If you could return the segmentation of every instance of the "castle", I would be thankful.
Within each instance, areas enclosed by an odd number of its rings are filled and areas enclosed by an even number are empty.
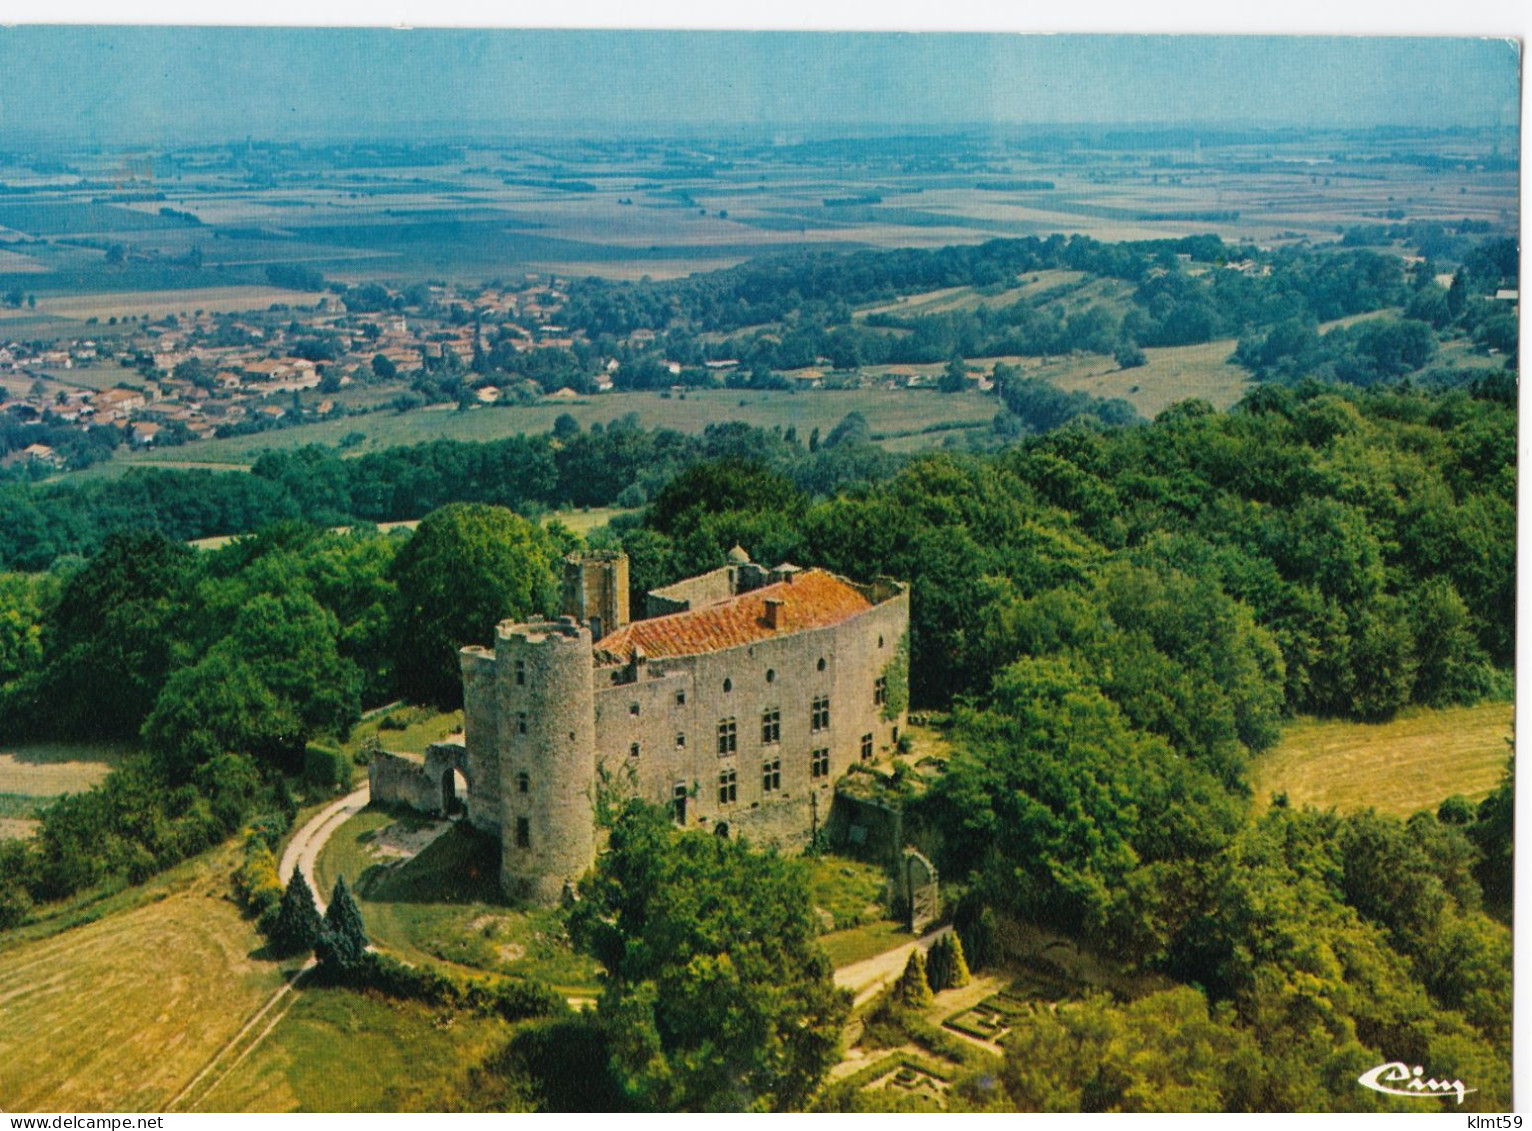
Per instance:
[[[455,770],[467,781],[467,820],[502,841],[501,885],[509,897],[553,903],[593,864],[598,846],[595,813],[598,798],[633,796],[670,808],[678,825],[785,847],[804,846],[829,815],[833,783],[854,764],[873,761],[896,746],[905,718],[909,599],[906,585],[886,580],[861,585],[820,569],[758,565],[736,546],[726,566],[646,594],[644,619],[630,620],[627,556],[607,551],[565,559],[562,618],[498,625],[493,648],[461,649],[465,707],[462,739],[432,745],[422,761],[383,752],[374,758],[369,777],[373,798],[444,813],[453,802]]]

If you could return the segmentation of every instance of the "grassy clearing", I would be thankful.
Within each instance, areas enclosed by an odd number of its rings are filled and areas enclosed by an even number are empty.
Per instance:
[[[252,957],[263,942],[228,897],[228,875],[238,860],[238,846],[232,843],[167,872],[147,884],[95,902],[82,914],[82,900],[36,925],[0,935],[0,1096],[12,1111],[162,1111],[169,1100],[241,1026],[246,1018],[283,983],[282,967]]]
[[[499,843],[459,821],[409,859],[391,853],[432,833],[437,822],[368,809],[342,825],[319,857],[315,878],[326,892],[342,874],[353,888],[371,941],[413,963],[442,962],[466,974],[500,973],[540,978],[567,994],[593,997],[599,992],[594,961],[572,950],[564,930],[562,912],[556,909],[519,910],[506,906],[499,890]]]
[[[809,884],[813,905],[831,914],[837,929],[849,929],[884,918],[885,911],[881,904],[887,881],[883,868],[846,858],[826,855],[810,859]]]
[[[304,988],[272,1033],[236,1068],[200,1097],[195,1110],[262,1112],[317,1111],[331,1112],[432,1111],[476,1063],[502,1042],[511,1030],[507,1023],[334,988]]]
[[[131,747],[113,744],[63,743],[31,743],[27,744],[0,746],[0,796],[13,795],[42,800],[66,793],[87,791],[106,777],[111,768],[131,753]],[[6,811],[4,803],[0,801],[0,816],[22,815]]]
[[[1401,816],[1436,807],[1446,797],[1459,793],[1476,800],[1485,796],[1500,782],[1513,732],[1513,704],[1493,703],[1472,707],[1413,710],[1388,723],[1376,724],[1301,719],[1287,728],[1280,743],[1253,763],[1252,782],[1258,804],[1265,805],[1273,793],[1286,792],[1292,804],[1351,810],[1370,808]]]

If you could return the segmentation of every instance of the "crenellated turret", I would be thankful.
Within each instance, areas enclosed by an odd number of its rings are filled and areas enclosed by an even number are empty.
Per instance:
[[[501,710],[499,725],[502,861],[502,888],[511,896],[551,904],[594,862],[595,714],[591,634],[588,628],[567,616],[556,622],[539,620],[524,624],[502,623],[496,633],[496,672]]]

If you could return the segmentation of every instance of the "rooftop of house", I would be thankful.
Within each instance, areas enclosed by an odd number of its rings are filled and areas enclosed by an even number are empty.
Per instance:
[[[851,584],[821,568],[795,572],[791,577],[700,608],[634,622],[602,638],[594,647],[599,658],[608,662],[629,662],[637,651],[645,658],[705,654],[807,630],[830,627],[874,607],[872,601]],[[768,602],[780,602],[775,617],[768,608]]]

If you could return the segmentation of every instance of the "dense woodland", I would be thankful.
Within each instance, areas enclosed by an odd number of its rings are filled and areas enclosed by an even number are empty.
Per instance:
[[[51,805],[34,841],[0,843],[0,926],[25,920],[35,904],[102,884],[136,881],[266,814],[292,814],[286,781],[302,774],[310,743],[342,737],[367,705],[399,696],[451,706],[457,693],[456,645],[487,640],[496,619],[552,610],[556,561],[580,540],[517,515],[558,503],[642,505],[589,540],[628,552],[635,593],[720,564],[736,542],[757,558],[911,581],[911,705],[951,714],[952,761],[926,793],[907,799],[911,829],[962,896],[959,928],[996,915],[1044,923],[1134,968],[1174,978],[1177,991],[1037,1016],[1014,1037],[1001,1075],[959,1081],[951,1102],[976,1108],[1353,1109],[1375,1101],[1353,1083],[1372,1064],[1403,1058],[1473,1082],[1485,1110],[1509,1103],[1511,777],[1481,806],[1454,799],[1410,819],[1293,809],[1283,798],[1255,817],[1246,769],[1297,712],[1378,721],[1412,704],[1441,705],[1509,695],[1514,644],[1515,407],[1503,381],[1447,391],[1348,379],[1345,359],[1394,349],[1302,333],[1310,320],[1338,316],[1277,271],[1263,280],[1220,271],[1235,291],[1205,298],[1227,333],[1247,282],[1274,289],[1251,304],[1304,294],[1292,340],[1251,339],[1250,363],[1283,373],[1226,414],[1186,401],[1143,423],[1112,420],[1113,408],[1002,380],[1003,415],[1037,411],[1035,425],[997,429],[989,450],[892,458],[852,419],[821,440],[722,425],[695,439],[630,424],[480,445],[437,443],[348,459],[318,448],[264,456],[249,477],[153,472],[77,487],[13,486],[0,495],[0,563],[17,572],[0,575],[0,724],[6,736],[138,737],[146,753],[95,790]],[[613,975],[597,1016],[541,1022],[480,1066],[469,1103],[558,1107],[560,1049],[606,1055],[611,1077],[591,1086],[618,1104],[657,1108],[803,1107],[827,1067],[842,1009],[813,960],[805,987],[783,997],[814,951],[802,876],[792,863],[666,829],[636,810],[621,817],[577,934]],[[663,325],[668,310],[725,330],[761,320],[758,267],[711,281],[595,287],[579,296],[591,326]],[[1363,310],[1406,297],[1407,280],[1356,251],[1332,281],[1337,303],[1374,284]],[[851,258],[794,281],[804,299],[893,287]],[[1056,256],[1096,254],[1093,270],[1156,285],[1126,251],[1047,241]],[[675,882],[716,892],[732,916],[666,897]],[[213,552],[189,550],[183,539],[236,528],[260,531]],[[889,271],[938,269],[945,253],[894,253]],[[364,523],[429,513],[417,532],[382,535]],[[743,936],[767,940],[734,970],[719,958]],[[726,1040],[697,1021],[749,1017]],[[1174,294],[1155,334],[1184,315]]]

